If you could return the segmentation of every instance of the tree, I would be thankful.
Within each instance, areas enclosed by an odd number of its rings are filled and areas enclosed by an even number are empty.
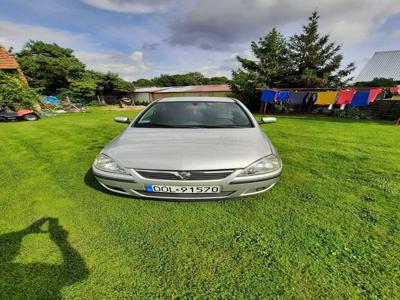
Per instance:
[[[303,32],[300,34],[296,34],[290,38],[289,51],[290,60],[293,68],[289,78],[292,87],[312,87],[335,86],[342,86],[353,78],[347,78],[355,68],[354,63],[350,63],[345,67],[341,69],[341,63],[344,57],[340,52],[342,46],[330,41],[330,35],[320,35],[318,22],[319,18],[318,14],[315,10],[309,18],[308,24],[303,26]]]
[[[35,103],[39,101],[40,97],[36,90],[22,83],[16,75],[12,74],[8,74],[0,70],[0,103],[9,103],[14,104],[18,108],[33,108]]]
[[[257,88],[256,90],[259,78],[255,72],[246,72],[241,69],[235,70],[237,71],[232,71],[232,75],[233,79],[231,85],[232,95],[236,98],[240,99],[249,109],[254,110],[258,109],[261,92]]]
[[[135,87],[151,87],[155,86],[154,82],[150,79],[148,79],[142,78],[132,82],[133,83]]]
[[[269,34],[263,37],[257,42],[253,41],[251,44],[251,49],[256,59],[256,61],[238,56],[237,59],[241,63],[241,67],[245,72],[252,73],[258,78],[257,83],[267,87],[277,87],[286,83],[286,76],[289,70],[288,59],[288,51],[286,39],[274,27]]]
[[[395,87],[399,84],[392,78],[384,78],[380,77],[380,78],[377,77],[372,80],[373,81],[365,82],[356,82],[355,86],[364,87]]]
[[[135,90],[133,83],[128,82],[119,77],[119,75],[114,73],[110,72],[104,74],[104,73],[95,72],[97,79],[97,92],[103,95],[108,95],[125,96],[131,93]]]
[[[205,76],[199,72],[188,72],[190,73],[178,74],[162,74],[152,79],[143,79],[143,78],[133,82],[137,87],[149,87],[156,86],[160,87],[177,86],[204,85],[211,84],[227,84],[231,81],[229,79],[223,76],[217,77],[213,77],[209,78]]]
[[[205,78],[205,82],[206,81],[204,84],[216,85],[225,84],[229,84],[231,82],[227,77],[223,76],[219,76],[215,77]]]
[[[63,48],[55,44],[49,44],[39,41],[30,41],[25,44],[22,50],[15,55],[27,79],[30,86],[36,88],[40,89],[41,92],[47,95],[55,95],[59,90],[69,88],[71,83],[82,78],[85,72],[85,65],[73,55],[73,50],[68,48]]]
[[[95,99],[96,94],[105,94],[119,96],[125,96],[135,90],[133,84],[124,80],[114,73],[103,73],[87,70],[85,65],[77,58],[73,54],[73,50],[68,48],[63,48],[56,44],[49,44],[39,41],[28,41],[21,51],[16,54],[17,59],[28,80],[29,84],[44,94],[49,95],[55,95],[61,98],[69,96],[72,101],[79,102],[89,102]]]
[[[265,36],[260,38],[258,42],[251,42],[251,48],[255,58],[254,60],[238,56],[237,59],[241,64],[241,68],[232,72],[232,82],[231,87],[234,96],[242,100],[246,105],[252,109],[256,109],[259,104],[259,99],[260,93],[256,91],[256,87],[279,87],[287,84],[287,75],[289,72],[288,52],[287,43],[283,36],[274,28]]]

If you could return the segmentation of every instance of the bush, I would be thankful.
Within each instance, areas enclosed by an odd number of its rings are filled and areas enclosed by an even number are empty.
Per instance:
[[[36,104],[40,100],[40,96],[36,90],[22,83],[16,75],[6,73],[0,70],[0,103],[8,103],[13,104],[17,108],[34,108],[35,102]]]

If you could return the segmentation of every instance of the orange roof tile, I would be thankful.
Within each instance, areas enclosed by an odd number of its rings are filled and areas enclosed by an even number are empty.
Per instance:
[[[0,47],[0,69],[18,69],[18,64],[15,59],[7,50],[2,47]]]

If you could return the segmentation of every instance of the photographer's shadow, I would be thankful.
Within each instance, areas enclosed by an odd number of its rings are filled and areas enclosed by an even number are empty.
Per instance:
[[[87,278],[89,273],[84,260],[80,255],[68,242],[68,232],[62,228],[58,223],[58,219],[54,218],[42,218],[23,230],[0,235],[0,299],[57,299],[61,298],[61,288],[74,284]],[[58,248],[61,254],[63,262],[61,264],[29,263],[27,264],[14,262],[20,250],[22,241],[25,236],[32,234],[49,234],[50,239]],[[48,231],[41,230],[41,227],[48,221]]]

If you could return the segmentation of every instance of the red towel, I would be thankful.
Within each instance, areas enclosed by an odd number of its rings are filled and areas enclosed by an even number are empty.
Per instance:
[[[381,93],[382,93],[382,88],[373,88],[375,89],[370,89],[369,98],[368,96],[368,101],[369,103],[374,102],[377,96]]]
[[[354,96],[355,92],[354,90],[350,91],[339,91],[338,93],[337,104],[351,104],[353,96]]]
[[[389,87],[389,91],[393,94],[397,95],[400,94],[400,87],[391,87],[390,89]]]

